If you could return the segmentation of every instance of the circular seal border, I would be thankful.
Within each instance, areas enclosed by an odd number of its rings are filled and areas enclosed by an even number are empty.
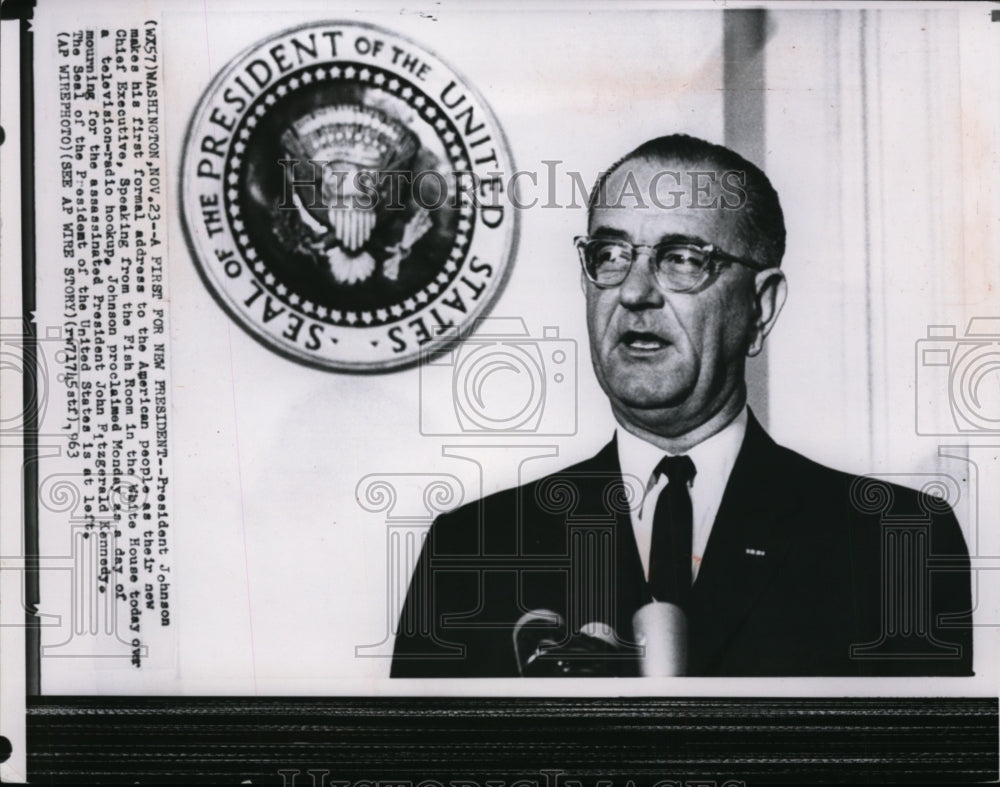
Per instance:
[[[371,375],[414,368],[447,350],[470,335],[482,319],[489,314],[508,284],[520,240],[520,217],[517,209],[511,210],[511,225],[503,244],[498,273],[484,299],[475,302],[464,319],[449,331],[397,360],[391,359],[371,361],[323,360],[305,351],[296,352],[288,345],[278,342],[243,316],[218,287],[204,264],[186,206],[189,202],[190,179],[186,175],[194,134],[216,92],[247,58],[268,43],[299,32],[324,27],[342,26],[390,36],[432,57],[446,69],[476,101],[487,117],[512,174],[517,171],[512,150],[504,128],[479,90],[461,71],[439,56],[436,51],[399,32],[375,24],[353,20],[328,19],[308,22],[284,29],[258,40],[238,51],[205,87],[186,125],[178,171],[179,185],[177,203],[184,240],[199,277],[213,299],[228,317],[257,342],[276,355],[308,367],[329,372]],[[227,151],[234,145],[231,139],[227,144]]]
[[[275,80],[254,99],[233,130],[236,139],[232,144],[233,152],[224,162],[224,211],[229,218],[238,251],[254,275],[266,290],[291,308],[298,306],[265,280],[269,277],[274,279],[260,260],[246,233],[237,199],[231,196],[238,182],[236,178],[249,136],[263,113],[252,108],[275,103],[266,98],[276,92],[280,96],[288,92],[283,83],[297,82],[321,84],[329,78],[316,72],[353,71],[357,73],[366,71],[387,72],[382,67],[345,60],[341,65],[329,67],[311,65],[292,70],[284,76]],[[475,232],[475,226],[471,223],[474,211],[463,194],[456,241],[442,269],[435,278],[400,304],[371,310],[335,310],[313,304],[307,299],[301,299],[301,311],[311,314],[324,310],[328,312],[327,318],[319,315],[316,319],[348,329],[359,323],[369,326],[390,325],[398,321],[421,313],[424,304],[438,297],[440,291],[449,287],[462,272]],[[397,89],[381,88],[386,93],[396,95],[419,114],[436,114],[440,116],[433,124],[440,131],[442,122],[447,125],[446,133],[459,139],[445,145],[451,164],[460,163],[470,167],[470,153],[455,125],[422,90],[410,80],[395,74],[392,79],[398,83]],[[376,74],[360,81],[374,82],[379,87]],[[416,92],[421,101],[409,99]],[[452,154],[451,147],[459,147],[459,153]],[[462,223],[470,223],[467,229],[460,228]],[[385,316],[376,315],[372,311],[385,312]],[[421,109],[430,104],[431,110]],[[430,124],[431,118],[423,117]]]

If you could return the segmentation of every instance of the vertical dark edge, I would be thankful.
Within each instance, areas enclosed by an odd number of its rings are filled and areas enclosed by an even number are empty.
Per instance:
[[[21,214],[22,252],[22,313],[24,336],[23,400],[24,404],[23,498],[25,565],[24,579],[26,664],[26,693],[31,696],[40,694],[40,630],[38,626],[37,611],[40,600],[38,563],[39,535],[38,528],[37,459],[38,425],[37,336],[35,318],[36,302],[35,189],[34,149],[33,40],[32,24],[34,0],[21,4],[20,14]]]
[[[767,34],[768,12],[762,9],[723,10],[723,86],[724,144],[766,171],[765,110],[765,45]],[[765,427],[769,424],[769,401],[767,379],[767,344],[762,353],[748,362],[747,369],[748,399],[756,415]]]

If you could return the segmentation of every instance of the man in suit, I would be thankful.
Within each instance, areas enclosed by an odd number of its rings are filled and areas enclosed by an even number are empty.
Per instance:
[[[652,601],[672,605],[687,622],[687,675],[720,676],[972,675],[971,599],[968,555],[959,526],[947,504],[914,491],[825,468],[773,442],[746,406],[745,359],[759,353],[786,300],[786,282],[780,267],[786,233],[778,196],[761,170],[726,148],[680,134],[651,140],[625,156],[602,175],[591,197],[587,236],[578,239],[593,367],[619,425],[615,436],[595,457],[546,478],[486,497],[437,518],[422,551],[399,623],[392,669],[393,677],[497,677],[530,674],[534,657],[570,654],[556,663],[571,674],[638,675],[643,650],[632,627],[633,615]],[[515,627],[526,621],[550,634],[547,641]],[[572,665],[603,663],[597,671]]]

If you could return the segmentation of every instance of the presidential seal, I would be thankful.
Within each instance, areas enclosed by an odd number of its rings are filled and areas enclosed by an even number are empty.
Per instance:
[[[232,61],[207,89],[191,121],[182,162],[181,208],[187,235],[199,272],[216,299],[243,328],[271,349],[296,360],[330,370],[387,370],[410,364],[449,343],[482,316],[502,289],[513,253],[518,219],[505,194],[513,172],[510,154],[496,118],[475,89],[436,56],[397,34],[365,24],[338,22],[298,27],[255,45]]]

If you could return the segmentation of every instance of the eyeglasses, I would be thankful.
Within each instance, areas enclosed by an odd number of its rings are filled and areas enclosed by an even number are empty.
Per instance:
[[[665,289],[674,292],[689,292],[698,288],[715,277],[723,266],[736,263],[760,272],[770,266],[730,255],[717,249],[711,244],[706,245],[669,241],[654,245],[636,245],[624,240],[579,236],[574,239],[585,274],[589,280],[599,287],[608,288],[618,286],[626,279],[639,252],[645,250],[659,284]]]

